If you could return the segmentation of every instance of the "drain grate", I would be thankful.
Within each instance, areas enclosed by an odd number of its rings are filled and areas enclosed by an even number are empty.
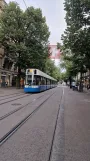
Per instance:
[[[22,104],[19,103],[18,103],[11,104],[14,106],[18,106]]]

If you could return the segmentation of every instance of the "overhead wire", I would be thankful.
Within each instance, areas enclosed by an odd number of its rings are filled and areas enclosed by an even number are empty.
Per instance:
[[[23,0],[24,3],[26,7],[26,10],[28,8],[26,3],[25,0]]]

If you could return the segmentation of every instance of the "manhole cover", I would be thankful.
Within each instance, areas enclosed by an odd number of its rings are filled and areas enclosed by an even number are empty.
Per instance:
[[[18,103],[11,104],[14,106],[18,106],[22,104],[19,103]]]

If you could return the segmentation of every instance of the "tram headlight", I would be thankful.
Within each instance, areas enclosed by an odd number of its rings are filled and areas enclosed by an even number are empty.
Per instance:
[[[25,88],[28,88],[28,85],[25,85]]]

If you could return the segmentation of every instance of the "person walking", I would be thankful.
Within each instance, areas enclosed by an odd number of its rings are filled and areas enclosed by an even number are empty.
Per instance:
[[[72,89],[75,90],[76,82],[74,80],[72,83]]]

